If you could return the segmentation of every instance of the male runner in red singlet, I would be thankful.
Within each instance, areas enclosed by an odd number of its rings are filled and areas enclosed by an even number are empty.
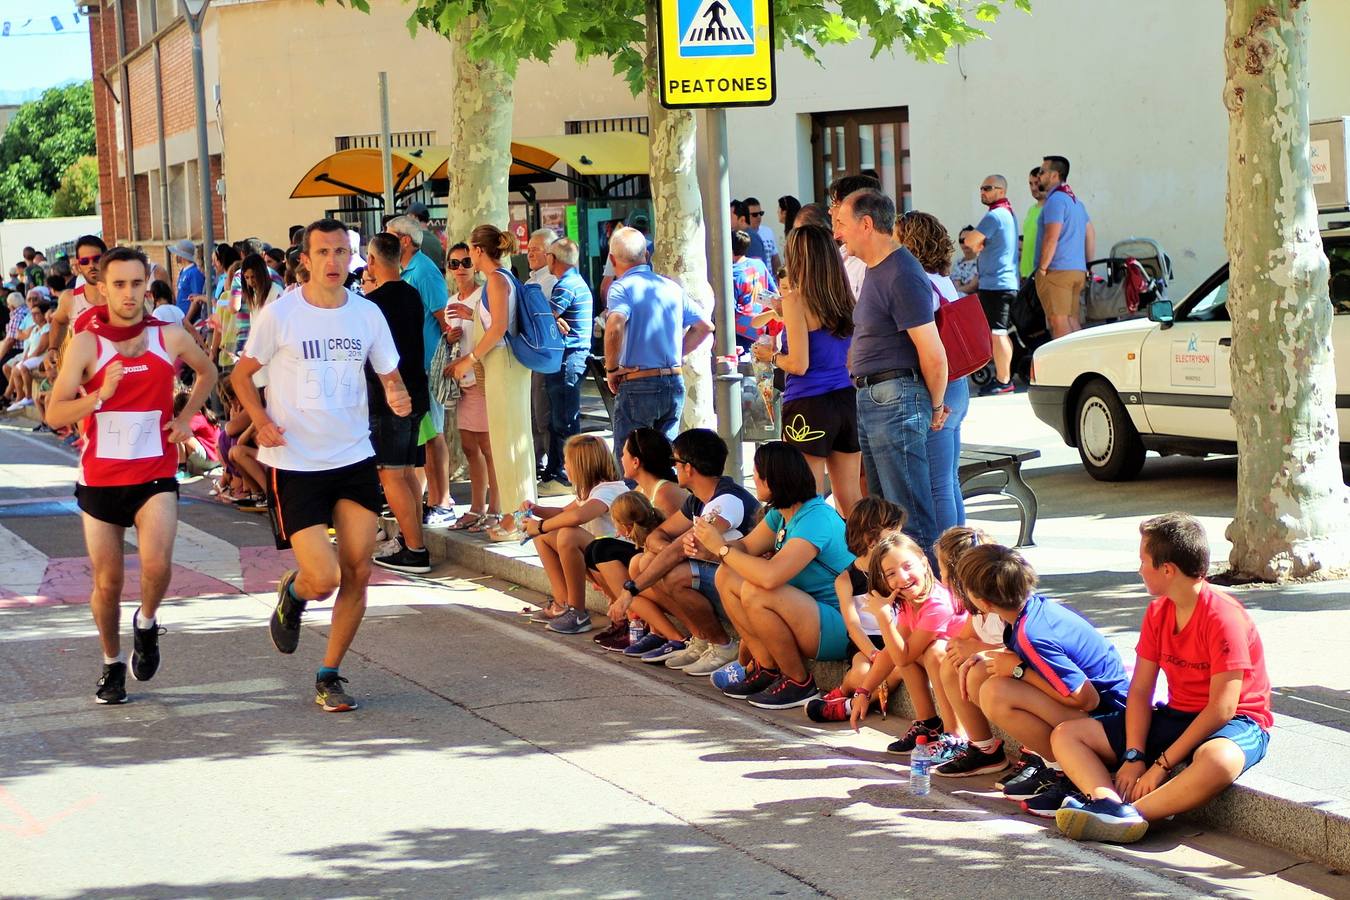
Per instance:
[[[325,218],[304,229],[300,260],[311,275],[308,282],[254,312],[247,343],[231,375],[232,384],[256,431],[259,461],[271,468],[269,497],[278,546],[291,546],[299,567],[282,575],[269,629],[277,651],[290,655],[297,647],[305,604],[336,595],[324,660],[316,675],[316,701],[327,713],[353,710],[358,704],[347,692],[338,668],[363,619],[381,497],[375,456],[370,437],[365,367],[367,360],[381,383],[388,406],[396,416],[409,416],[413,405],[397,368],[399,359],[388,324],[376,304],[344,288],[352,253],[345,224]],[[266,407],[251,377],[265,365],[268,375]],[[337,548],[327,539],[330,522],[336,530]]]
[[[88,317],[84,315],[92,308],[104,305],[105,301],[99,286],[98,272],[102,255],[108,250],[104,241],[96,235],[83,235],[76,240],[75,254],[71,260],[72,271],[84,281],[75,283],[60,294],[56,310],[50,318],[51,326],[51,347],[64,349],[68,333],[83,316],[87,324]]]
[[[136,680],[147,681],[157,672],[160,659],[157,611],[169,584],[177,519],[177,445],[192,437],[191,422],[217,381],[215,369],[193,338],[179,326],[166,325],[145,315],[144,300],[149,263],[140,251],[119,246],[103,254],[97,276],[108,302],[92,309],[88,328],[72,337],[53,388],[46,422],[55,429],[80,421],[86,438],[75,493],[82,515],[87,549],[93,570],[91,609],[103,648],[104,664],[94,699],[101,704],[118,704],[126,701],[126,667],[120,647],[120,604],[123,581],[123,539],[126,528],[136,527],[140,562],[141,604],[133,619],[134,649],[130,667]],[[187,404],[177,418],[173,414],[175,362],[180,359],[198,375]]]

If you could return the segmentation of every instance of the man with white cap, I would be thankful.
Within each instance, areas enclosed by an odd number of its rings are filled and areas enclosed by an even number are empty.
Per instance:
[[[183,239],[170,244],[167,248],[171,254],[184,261],[184,266],[179,271],[175,296],[176,305],[184,312],[188,322],[195,322],[197,313],[204,301],[205,276],[197,261],[196,247],[190,239]]]

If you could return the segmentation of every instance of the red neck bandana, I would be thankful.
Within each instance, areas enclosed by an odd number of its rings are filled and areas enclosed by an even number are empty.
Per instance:
[[[1052,194],[1058,191],[1063,192],[1072,200],[1077,203],[1076,196],[1073,191],[1067,183],[1061,183],[1050,193]]]
[[[1009,200],[1005,197],[998,200],[993,203],[988,205],[990,211],[1001,208],[1007,209],[1011,215],[1015,215],[1013,208]]]
[[[132,325],[115,325],[110,322],[107,305],[92,308],[93,313],[88,330],[104,339],[115,342],[130,340],[138,336],[148,327],[162,326],[166,323],[152,317],[144,317]]]

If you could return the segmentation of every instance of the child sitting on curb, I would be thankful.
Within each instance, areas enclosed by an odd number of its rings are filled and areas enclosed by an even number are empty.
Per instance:
[[[1070,778],[1087,798],[1068,797],[1055,816],[1059,829],[1070,838],[1124,843],[1141,839],[1151,822],[1199,807],[1222,791],[1265,756],[1272,724],[1270,686],[1260,634],[1240,602],[1206,582],[1209,560],[1208,542],[1202,525],[1188,514],[1171,513],[1141,523],[1140,572],[1146,589],[1156,598],[1145,612],[1125,711],[1102,718],[1065,722],[1054,730],[1051,744]],[[1159,670],[1167,676],[1168,702],[1153,709],[1152,698]],[[1113,780],[1107,767],[1118,767]]]
[[[957,566],[957,579],[968,600],[982,612],[993,612],[1011,628],[1005,630],[1007,649],[978,653],[975,658],[984,661],[983,683],[979,687],[979,706],[988,719],[1013,736],[1044,763],[1026,766],[1020,775],[1004,783],[1003,793],[1033,815],[1052,818],[1072,788],[1050,746],[1051,730],[1065,721],[1123,711],[1128,681],[1118,652],[1080,615],[1033,592],[1038,582],[1034,570],[1018,552],[998,545],[982,545],[966,551]]]
[[[866,607],[866,599],[870,589],[867,573],[874,548],[885,533],[902,529],[908,516],[902,508],[881,498],[864,497],[855,504],[845,523],[845,538],[848,549],[857,558],[835,580],[835,590],[840,602],[840,609],[852,647],[851,667],[838,687],[808,704],[805,709],[807,717],[816,722],[849,721],[852,695],[855,689],[864,685],[874,659],[885,650],[880,625]],[[879,705],[884,718],[889,691],[900,681],[900,672],[892,671],[877,687],[871,700]]]

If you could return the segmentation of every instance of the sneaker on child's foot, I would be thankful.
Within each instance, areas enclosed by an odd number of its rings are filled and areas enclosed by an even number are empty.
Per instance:
[[[746,667],[741,664],[738,659],[728,662],[712,672],[709,676],[711,684],[719,691],[723,691],[744,681],[747,675]]]
[[[742,680],[729,685],[722,691],[724,695],[731,698],[743,700],[764,690],[774,683],[780,676],[779,672],[763,668],[753,662],[745,671]]]
[[[670,669],[681,670],[697,662],[708,648],[708,642],[702,638],[692,637],[684,650],[666,659],[665,666]]]
[[[759,692],[749,695],[746,699],[754,707],[766,709],[786,709],[804,706],[820,695],[813,677],[809,672],[803,682],[797,682],[781,674],[774,682]]]
[[[102,675],[98,682],[95,697],[97,703],[102,704],[115,705],[124,703],[127,697],[125,686],[127,667],[122,661],[109,664],[104,663]]]
[[[415,574],[425,574],[430,572],[432,568],[428,549],[413,550],[404,546],[392,554],[377,556],[373,559],[374,564],[391,570]]]
[[[1060,831],[1070,839],[1120,843],[1131,843],[1140,840],[1148,830],[1149,824],[1133,806],[1106,799],[1100,799],[1087,802],[1072,796],[1065,799],[1055,814],[1055,821]]]
[[[648,652],[664,645],[668,641],[665,637],[655,632],[650,632],[638,641],[630,644],[627,648],[622,651],[625,656],[632,657],[641,657]]]
[[[1033,776],[1038,770],[1044,767],[1044,760],[1029,750],[1023,749],[1019,760],[1014,764],[1008,773],[994,783],[995,789],[1002,791],[1026,778]]]
[[[358,704],[346,691],[343,687],[349,680],[340,676],[336,672],[332,672],[316,679],[316,703],[320,705],[325,712],[343,712],[358,709]]]
[[[569,607],[563,614],[550,621],[545,628],[556,633],[571,635],[586,633],[592,630],[592,623],[589,613]]]
[[[1081,796],[1072,782],[1063,772],[1055,771],[1057,777],[1045,784],[1038,793],[1023,800],[1020,805],[1025,812],[1041,818],[1055,818],[1057,811],[1069,796]]]
[[[811,721],[823,723],[849,721],[851,713],[851,698],[844,696],[836,689],[822,698],[812,700],[806,704],[805,713]],[[830,696],[837,693],[841,694],[838,696]]]
[[[594,643],[603,645],[618,636],[621,632],[626,633],[628,629],[628,624],[626,619],[618,619],[613,621],[609,627],[595,634],[591,639]]]
[[[667,640],[660,646],[646,652],[640,658],[642,662],[650,664],[662,663],[685,651],[687,647],[686,642],[682,640]]]
[[[941,728],[934,728],[924,725],[922,721],[915,720],[908,731],[900,738],[888,745],[887,751],[892,753],[907,754],[911,752],[916,744],[919,736],[926,736],[931,744],[943,736]]]
[[[1002,792],[1006,798],[1017,801],[1039,794],[1049,784],[1053,783],[1062,774],[1043,764],[1036,767],[1028,766],[1026,770],[1032,773],[1024,777],[1006,782]]]
[[[696,662],[682,669],[686,675],[698,677],[711,675],[727,665],[736,661],[739,651],[739,644],[733,641],[725,645],[709,644],[705,651]]]
[[[934,769],[934,774],[945,777],[967,777],[1003,771],[1008,767],[1008,760],[1001,741],[997,741],[994,748],[988,751],[982,750],[973,743],[968,742],[959,754]]]

